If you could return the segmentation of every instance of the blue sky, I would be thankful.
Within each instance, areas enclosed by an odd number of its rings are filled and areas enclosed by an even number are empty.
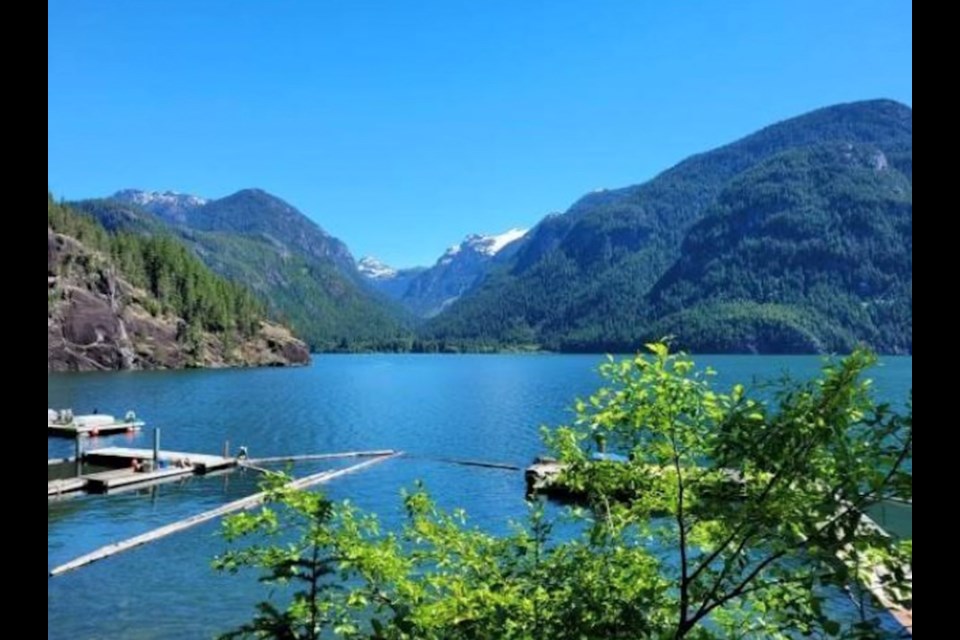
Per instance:
[[[550,211],[561,211],[590,189],[639,183],[687,156],[720,145],[775,121],[833,103],[881,97],[912,104],[912,8],[908,0],[682,2],[450,1],[409,2],[204,0],[151,2],[51,0],[48,6],[48,186],[55,194],[69,199],[105,195],[124,187],[180,191],[218,198],[245,187],[260,187],[284,198],[348,244],[356,256],[373,254],[396,266],[432,263],[444,249],[470,232],[496,233],[514,226],[531,226]]]

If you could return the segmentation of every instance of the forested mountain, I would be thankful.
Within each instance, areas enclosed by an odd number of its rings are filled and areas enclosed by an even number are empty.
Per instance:
[[[265,321],[263,305],[245,288],[214,274],[181,243],[167,234],[144,235],[108,232],[92,218],[55,203],[48,194],[48,371],[171,368],[190,366],[275,365],[308,362],[309,355],[305,344],[292,337],[287,329]]]
[[[501,234],[493,235],[471,234],[460,243],[449,248],[431,267],[395,270],[370,257],[361,260],[361,273],[376,288],[397,301],[406,309],[417,316],[425,318],[436,316],[473,288],[498,261],[508,259],[519,245],[518,241],[525,235],[526,229],[511,229]]]
[[[151,236],[173,231],[214,271],[247,285],[265,301],[272,316],[282,318],[318,350],[475,350],[529,348],[574,351],[632,351],[645,341],[669,335],[682,347],[698,351],[795,352],[845,351],[861,341],[883,352],[912,352],[912,109],[892,101],[876,100],[831,106],[767,127],[729,145],[690,157],[643,184],[587,194],[562,214],[549,215],[525,235],[516,229],[500,236],[472,236],[449,250],[429,269],[394,270],[370,258],[357,265],[346,246],[284,201],[254,188],[215,201],[171,192],[120,191],[110,199],[77,203],[108,227]],[[414,334],[412,316],[430,318]]]
[[[871,144],[827,143],[787,151],[767,160],[733,180],[702,219],[686,235],[679,259],[652,290],[649,297],[653,314],[658,320],[648,334],[675,334],[683,346],[700,351],[849,351],[863,340],[882,352],[912,352],[912,187],[910,179],[892,166],[884,152]]]
[[[259,189],[246,189],[216,201],[170,193],[160,194],[131,190],[122,191],[107,199],[77,202],[76,206],[94,215],[108,227],[150,233],[165,229],[175,233],[214,271],[249,287],[265,300],[272,315],[282,319],[316,350],[409,349],[410,334],[399,319],[400,312],[367,288],[347,247],[286,202]]]
[[[632,350],[659,331],[674,333],[687,347],[703,350],[813,351],[845,347],[860,340],[887,351],[912,350],[911,254],[912,250],[912,109],[893,101],[876,100],[827,107],[768,127],[729,145],[689,158],[642,185],[588,194],[563,214],[547,217],[519,243],[515,256],[424,328],[425,338],[475,349],[506,344],[530,344],[559,350]],[[807,245],[824,236],[845,248],[834,252],[816,273],[787,259],[799,255],[801,263],[817,253]],[[726,228],[729,243],[750,230],[737,251],[710,244]],[[729,225],[741,217],[762,223],[761,228],[739,229]],[[757,287],[742,283],[755,268]],[[700,288],[696,279],[702,275],[710,281]]]

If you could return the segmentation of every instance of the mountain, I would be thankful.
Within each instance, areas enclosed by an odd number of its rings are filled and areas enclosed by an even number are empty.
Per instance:
[[[180,194],[144,192],[127,188],[108,199],[83,201],[74,204],[98,218],[108,228],[144,233],[172,232],[188,245],[200,259],[216,272],[249,287],[267,302],[271,314],[288,324],[316,350],[397,349],[409,344],[409,333],[399,318],[400,312],[368,287],[346,246],[288,203],[259,189],[245,189],[224,198],[211,200]]]
[[[511,229],[501,234],[495,235],[471,234],[460,243],[449,248],[432,267],[397,270],[387,266],[373,258],[364,258],[360,264],[360,272],[376,288],[399,302],[408,310],[419,317],[430,318],[439,314],[477,284],[497,262],[508,258],[513,255],[528,230],[522,229]]]
[[[686,159],[643,184],[585,195],[563,214],[545,217],[519,244],[512,256],[424,328],[424,339],[474,349],[509,344],[577,351],[631,351],[659,331],[674,332],[687,347],[712,350],[819,351],[863,341],[877,348],[897,352],[912,349],[912,206],[912,109],[891,100],[875,100],[826,107],[770,126],[733,143]],[[841,257],[835,252],[817,275],[786,260],[789,255],[807,256],[808,244],[819,238],[856,247]],[[749,230],[758,249],[752,252],[712,244],[725,228],[729,244]],[[699,324],[724,326],[716,332],[738,334],[739,338],[718,340],[701,327],[692,334],[686,323],[694,306]],[[762,285],[745,289],[740,282],[754,268]],[[762,228],[733,226],[737,216],[756,221]],[[792,185],[781,201],[769,195],[781,185]],[[861,269],[850,260],[869,255],[869,264]],[[843,144],[857,161],[842,163]],[[869,158],[883,158],[881,169],[870,169]],[[701,287],[699,277],[709,276],[709,284]],[[772,230],[788,222],[791,229]]]
[[[264,321],[261,307],[246,290],[215,275],[178,242],[168,236],[147,237],[122,233],[110,234],[94,220],[48,199],[48,371],[98,370],[302,364],[310,361],[306,345],[293,337],[286,328]]]
[[[207,199],[192,195],[168,191],[164,192],[148,191],[133,189],[126,189],[117,192],[111,197],[115,200],[136,205],[158,216],[169,223],[178,224],[186,224],[188,215],[209,202]]]
[[[912,183],[908,176],[892,167],[885,153],[871,144],[827,143],[787,151],[767,160],[739,176],[724,189],[706,215],[687,232],[680,258],[652,289],[649,298],[656,317],[653,335],[676,334],[681,346],[702,351],[778,351],[848,352],[861,340],[884,352],[907,353],[912,352]]]
[[[368,256],[360,259],[357,264],[358,271],[366,280],[368,284],[388,297],[402,302],[403,297],[412,280],[428,269],[424,267],[417,267],[402,269],[396,269],[385,264],[376,258]]]

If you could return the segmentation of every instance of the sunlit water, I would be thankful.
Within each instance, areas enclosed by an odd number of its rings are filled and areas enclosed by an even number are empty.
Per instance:
[[[131,408],[149,425],[143,433],[88,440],[83,446],[152,446],[151,427],[161,427],[163,448],[210,453],[222,452],[224,442],[247,446],[252,457],[289,454],[392,448],[409,454],[335,481],[324,488],[330,497],[352,501],[379,514],[388,527],[401,519],[399,491],[420,479],[443,506],[464,506],[473,522],[492,531],[505,531],[510,519],[522,519],[526,512],[522,472],[450,465],[440,458],[484,460],[523,466],[542,450],[538,427],[568,421],[573,398],[589,394],[601,383],[595,371],[602,358],[588,355],[322,355],[308,368],[48,375],[48,406],[121,415]],[[210,559],[224,548],[214,521],[47,581],[49,638],[209,638],[251,617],[252,605],[266,594],[253,578],[221,576],[210,569]],[[211,477],[191,477],[179,483],[116,495],[79,497],[48,503],[48,569],[91,550],[255,492],[257,477],[250,471]],[[800,379],[816,374],[823,361],[814,357],[704,356],[696,359],[718,370],[717,385],[774,379],[787,372]],[[912,385],[912,358],[890,358],[871,372],[879,398],[901,405]],[[49,438],[48,458],[72,456],[73,441]],[[296,465],[296,476],[343,463]]]

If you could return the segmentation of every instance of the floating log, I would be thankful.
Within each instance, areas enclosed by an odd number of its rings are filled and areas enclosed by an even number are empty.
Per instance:
[[[272,472],[265,468],[243,461],[237,463],[239,467],[250,469],[257,472],[265,474]]]
[[[275,462],[320,460],[341,458],[358,457],[377,457],[388,456],[396,453],[395,450],[390,449],[386,450],[358,451],[351,452],[297,455],[252,458],[247,461],[250,463],[259,464]]]
[[[448,463],[466,466],[500,469],[514,471],[521,471],[521,467],[504,463],[458,459],[442,458],[437,458],[438,461]]]
[[[51,577],[82,567],[97,561],[219,517],[238,510],[252,508],[262,503],[267,492],[260,492],[213,509],[119,542],[110,544],[54,568],[49,572]],[[291,481],[287,486],[291,488],[302,489],[330,481],[334,479],[401,455],[403,452],[393,452],[388,454],[338,470],[322,472]]]

